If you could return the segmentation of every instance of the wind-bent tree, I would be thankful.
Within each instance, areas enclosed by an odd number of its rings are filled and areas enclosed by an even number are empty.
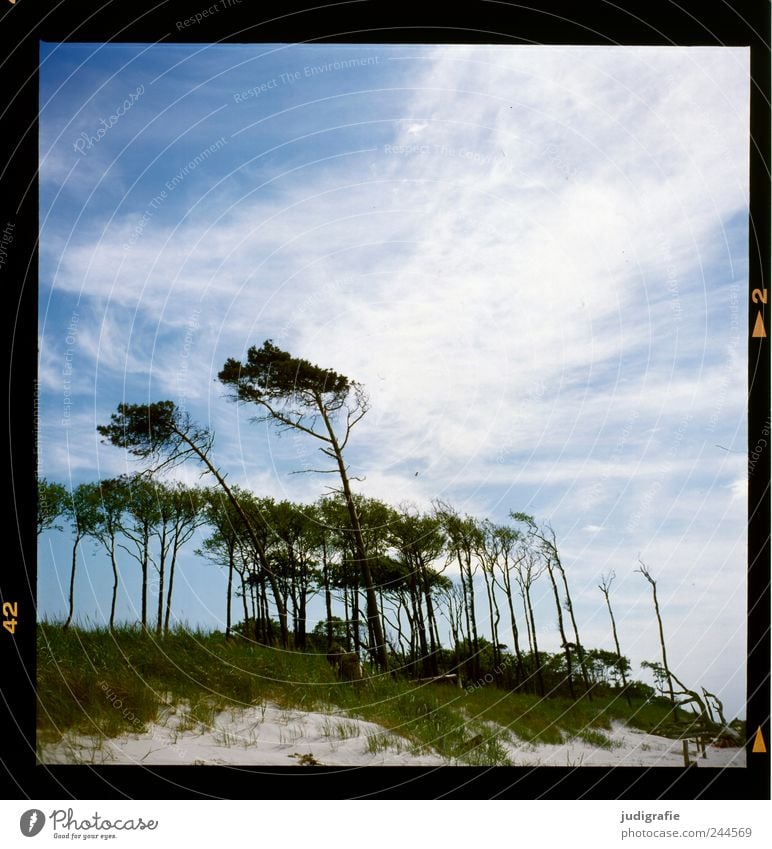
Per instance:
[[[233,358],[228,359],[218,376],[221,382],[233,390],[233,400],[256,405],[266,411],[261,420],[271,421],[282,429],[295,429],[321,442],[320,451],[334,462],[341,481],[343,495],[349,515],[356,558],[356,566],[362,577],[366,592],[368,624],[374,639],[372,650],[377,665],[383,671],[388,670],[388,657],[373,579],[367,557],[367,551],[343,453],[349,440],[353,428],[367,413],[369,405],[363,386],[341,374],[317,366],[304,359],[292,356],[267,340],[260,348],[250,347],[244,364]]]
[[[51,529],[62,530],[61,526],[57,525],[57,520],[66,513],[69,495],[65,487],[59,483],[47,481],[46,477],[38,480],[37,491],[38,500],[37,519],[37,533],[38,537],[43,531]]]
[[[631,703],[623,662],[623,656],[620,648],[615,621],[610,601],[610,591],[611,585],[616,576],[613,570],[606,576],[601,575],[601,581],[599,587],[605,599],[611,620],[612,630],[617,656],[619,660],[619,669],[626,698],[629,706]]]
[[[508,606],[514,649],[517,661],[517,676],[518,684],[522,684],[525,680],[524,664],[519,641],[519,631],[514,610],[511,575],[511,571],[514,566],[516,558],[524,556],[522,552],[517,552],[517,545],[521,538],[519,533],[515,529],[505,526],[493,526],[490,532],[489,545],[493,551],[495,563],[501,574],[501,583],[497,578],[495,568],[493,574],[494,581],[504,592]],[[526,618],[526,630],[530,634],[530,627]]]
[[[72,551],[71,572],[69,586],[69,607],[67,619],[63,625],[63,630],[67,630],[71,623],[74,615],[74,594],[78,547],[83,538],[90,534],[97,520],[96,515],[96,509],[97,499],[95,498],[96,486],[91,483],[83,483],[76,487],[69,496],[65,508],[65,515],[69,518],[74,535]]]
[[[575,699],[571,651],[571,646],[575,648],[585,689],[588,699],[592,699],[590,684],[584,650],[580,639],[566,574],[559,553],[554,529],[548,524],[540,529],[532,517],[524,513],[510,513],[511,517],[526,524],[529,535],[539,542],[553,589],[558,617],[558,625],[566,659],[568,683],[571,697]],[[562,609],[557,585],[554,575],[553,568],[560,574],[565,594],[565,606],[573,628],[575,640],[573,644],[568,640],[565,631]]]
[[[495,572],[499,556],[499,548],[494,525],[487,518],[479,524],[480,533],[478,540],[477,556],[480,563],[487,595],[491,627],[493,666],[498,667],[501,660],[501,647],[498,630],[501,616],[495,591],[496,584]]]
[[[269,565],[265,549],[237,498],[210,457],[214,439],[213,435],[208,429],[197,425],[171,401],[166,400],[149,404],[119,404],[116,413],[112,414],[110,424],[97,427],[97,431],[111,443],[155,464],[151,472],[182,463],[189,459],[195,459],[202,463],[217,481],[244,522],[245,530],[271,586],[277,607],[283,648],[288,646],[287,618],[275,576]]]
[[[526,540],[521,540],[518,546],[518,550],[513,561],[517,581],[522,595],[530,644],[535,664],[535,672],[539,694],[543,697],[545,693],[542,658],[538,646],[535,621],[531,596],[531,590],[534,584],[543,574],[545,567],[537,555],[528,545]]]
[[[664,634],[663,625],[658,602],[656,581],[652,577],[644,562],[639,557],[638,561],[641,566],[636,571],[640,572],[652,587],[653,601],[658,624],[662,656],[662,664],[668,685],[670,700],[675,711],[676,703],[672,677],[673,677],[668,664]]]
[[[550,549],[543,545],[544,539],[533,518],[525,513],[518,512],[510,514],[513,519],[526,524],[528,536],[541,542],[541,551],[552,588],[557,612],[559,634],[566,661],[566,678],[571,698],[576,699],[573,676],[573,668],[571,650],[571,644],[567,638],[564,625],[563,610],[558,589],[553,570],[554,561]]]

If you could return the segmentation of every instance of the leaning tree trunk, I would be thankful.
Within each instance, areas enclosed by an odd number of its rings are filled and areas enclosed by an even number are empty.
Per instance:
[[[577,624],[574,615],[572,602],[566,576],[559,557],[556,556],[556,564],[561,575],[566,595],[566,604],[572,624],[576,642],[576,648],[579,660],[580,668],[588,699],[592,702],[592,697],[590,684],[586,666],[584,651],[579,636]]]
[[[480,653],[479,636],[477,627],[474,594],[473,574],[471,567],[471,555],[467,553],[466,559],[467,567],[467,574],[469,593],[469,601],[470,617],[472,628],[473,650],[473,663],[476,677],[479,677],[481,672],[480,663]]]
[[[547,568],[554,594],[558,617],[558,621],[559,631],[567,663],[567,679],[571,698],[575,701],[576,698],[573,681],[572,661],[570,647],[565,632],[561,605],[557,585],[555,581],[550,558],[546,557]]]
[[[267,573],[277,608],[280,628],[282,647],[288,648],[289,640],[286,609],[282,602],[276,577],[269,567],[264,547],[255,533],[253,528],[240,503],[231,490],[218,470],[212,463],[204,452],[181,430],[173,427],[173,432],[189,446],[213,475],[238,513],[244,523],[247,534],[263,569]]]
[[[72,551],[72,558],[71,573],[69,587],[69,611],[68,616],[63,626],[63,630],[68,630],[74,615],[74,597],[75,579],[77,560],[77,550],[83,534],[76,532],[75,538]]]
[[[119,584],[119,576],[115,554],[115,538],[113,537],[111,542],[110,551],[111,564],[113,575],[113,582],[109,628],[111,632],[114,630],[118,588]]]
[[[352,526],[358,568],[364,581],[367,604],[367,617],[375,639],[375,644],[372,649],[377,665],[382,672],[388,671],[388,655],[379,614],[374,584],[367,556],[366,547],[350,485],[341,449],[324,406],[320,397],[318,406],[330,437],[330,441],[341,479],[345,501]]]
[[[667,676],[672,712],[675,713],[676,704],[672,676],[668,665],[663,627],[657,596],[656,583],[642,563],[641,572],[652,587],[654,607],[658,623],[659,633],[663,662],[663,667]]]
[[[422,556],[418,554],[416,559],[420,572],[426,606],[429,634],[430,652],[429,675],[438,675],[438,659],[439,643],[437,637],[437,628],[433,602],[431,595],[431,588],[429,580],[427,568]]]
[[[537,642],[534,614],[530,596],[530,587],[524,586],[524,601],[526,602],[530,624],[530,631],[532,639],[533,651],[536,667],[536,673],[540,696],[545,697],[545,688],[543,676],[541,660]]]
[[[234,545],[229,542],[228,547],[229,560],[228,567],[228,577],[226,607],[226,628],[225,639],[228,640],[231,638],[232,624],[232,593],[234,565]]]
[[[618,638],[615,620],[610,602],[609,591],[608,586],[600,586],[601,590],[606,600],[612,626],[612,632],[617,655],[620,665],[619,667],[625,695],[628,706],[632,705],[625,674],[622,665],[622,657],[620,645]]]
[[[508,564],[505,563],[503,572],[504,578],[504,590],[506,597],[510,616],[511,628],[513,639],[513,646],[515,651],[517,662],[517,676],[518,684],[522,685],[524,681],[524,669],[522,655],[519,643],[519,636],[514,609],[511,590],[511,579],[508,569]]]
[[[487,570],[483,567],[483,573],[488,603],[491,626],[492,646],[492,658],[494,667],[498,667],[500,659],[499,643],[496,617],[494,613],[494,602]]]

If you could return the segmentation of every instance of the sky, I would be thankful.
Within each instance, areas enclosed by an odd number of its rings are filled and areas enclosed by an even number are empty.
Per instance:
[[[649,586],[636,570],[640,556],[656,579],[671,666],[684,683],[718,692],[730,713],[742,713],[745,689],[746,533],[746,366],[749,56],[745,48],[380,45],[41,45],[40,157],[39,474],[70,486],[135,470],[138,465],[95,433],[119,404],[171,399],[215,432],[214,460],[237,482],[259,494],[311,503],[325,491],[326,476],[290,474],[320,464],[315,447],[250,420],[256,413],[231,403],[216,377],[224,362],[265,340],[365,384],[372,408],[355,429],[347,454],[359,493],[426,509],[439,498],[472,515],[504,523],[513,509],[553,523],[571,587],[584,645],[614,648],[598,579],[614,569],[612,597],[623,652],[634,661],[659,659],[659,643]],[[175,614],[191,624],[222,628],[225,577],[193,554],[192,544],[175,581]],[[39,616],[65,616],[70,535],[51,531],[39,537]],[[78,610],[92,622],[102,622],[112,580],[104,557],[86,545],[79,568]],[[556,617],[545,581],[536,607],[543,649],[558,649]],[[136,564],[127,561],[119,613],[132,619],[138,585]],[[196,467],[182,467],[176,477],[203,484]]]

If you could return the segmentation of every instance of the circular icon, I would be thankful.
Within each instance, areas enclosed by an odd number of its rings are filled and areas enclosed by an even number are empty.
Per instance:
[[[20,830],[25,836],[32,837],[37,835],[42,829],[45,823],[45,815],[38,809],[30,809],[23,813],[20,819]]]

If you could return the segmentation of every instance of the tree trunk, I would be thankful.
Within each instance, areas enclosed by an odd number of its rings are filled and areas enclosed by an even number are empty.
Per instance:
[[[415,555],[420,571],[426,607],[429,633],[429,646],[430,650],[429,669],[429,675],[438,675],[438,654],[440,646],[438,639],[436,620],[427,567],[420,553]]]
[[[119,576],[115,554],[115,539],[113,535],[111,542],[110,551],[111,565],[114,579],[112,592],[110,621],[109,628],[111,632],[114,630],[116,605],[117,603],[117,594],[119,583]]]
[[[164,632],[166,635],[169,631],[173,588],[176,564],[177,554],[179,546],[177,532],[175,532],[175,537],[173,542],[172,555],[169,573],[169,581],[166,602],[164,625]],[[230,591],[230,575],[229,577],[229,593]]]
[[[656,582],[652,580],[650,582],[652,586],[654,606],[658,622],[659,632],[663,662],[663,666],[667,675],[669,688],[670,699],[673,706],[673,712],[675,709],[675,699],[672,678],[669,668],[667,658],[663,627],[658,601],[656,589]]]
[[[480,663],[480,653],[479,638],[476,619],[476,614],[474,596],[473,574],[471,566],[471,555],[467,552],[465,556],[467,569],[467,577],[469,593],[469,607],[472,630],[473,667],[475,671],[475,676],[479,677],[481,672]]]
[[[355,584],[352,590],[352,621],[353,643],[353,650],[358,656],[360,651],[360,634],[359,611],[359,597],[358,586]]]
[[[74,595],[75,579],[77,560],[77,550],[83,535],[79,532],[76,532],[75,538],[72,551],[72,558],[71,573],[69,587],[69,611],[68,616],[63,626],[63,630],[68,630],[74,615]]]
[[[502,572],[504,581],[504,589],[510,615],[511,629],[513,640],[513,646],[517,660],[517,675],[518,685],[522,685],[525,679],[521,650],[519,644],[519,636],[514,609],[511,590],[511,578],[508,567],[508,562],[505,562],[504,568]]]
[[[574,688],[572,663],[570,647],[565,632],[562,611],[562,606],[560,602],[559,593],[554,577],[551,558],[547,555],[546,559],[547,569],[553,590],[557,610],[559,631],[563,649],[566,657],[567,667],[567,679],[571,698],[575,701],[576,697]]]
[[[231,638],[232,624],[232,592],[234,565],[234,546],[229,543],[228,546],[229,561],[228,566],[228,577],[226,607],[226,632],[225,637],[227,641]]]
[[[248,631],[247,633],[249,617],[247,597],[248,589],[245,577],[245,573],[241,573],[242,587],[242,591],[243,613],[244,617],[243,636],[244,638],[248,638]]]
[[[244,523],[248,535],[263,568],[267,574],[275,600],[279,619],[282,647],[287,648],[289,644],[286,609],[282,603],[276,578],[268,566],[266,553],[240,503],[226,483],[223,477],[210,461],[208,457],[184,432],[174,427],[173,430],[197,455],[213,475],[235,508]]]
[[[327,556],[326,540],[322,538],[323,578],[325,596],[325,604],[327,620],[326,635],[327,633],[327,652],[331,651],[333,644],[332,600],[331,595],[330,580]]]
[[[556,555],[556,563],[561,575],[566,595],[566,604],[572,624],[576,642],[576,648],[579,660],[581,673],[589,701],[592,701],[592,696],[590,684],[586,666],[584,651],[579,636],[578,629],[574,615],[572,602],[566,576],[559,557]]]
[[[529,620],[530,618],[530,631],[532,636],[533,650],[536,666],[536,673],[539,689],[539,693],[543,698],[545,695],[545,688],[543,678],[541,660],[537,644],[535,622],[532,605],[530,597],[530,589],[526,586],[524,589],[524,599],[527,605]]]
[[[488,602],[491,627],[492,645],[492,658],[494,667],[499,667],[500,655],[498,645],[498,640],[497,625],[494,614],[494,603],[490,583],[486,568],[482,568]]]
[[[157,599],[157,611],[156,634],[160,636],[162,632],[163,624],[164,581],[165,575],[165,565],[167,553],[166,539],[167,533],[165,524],[160,539],[159,576],[159,585]]]
[[[367,614],[375,639],[375,644],[372,649],[377,665],[382,672],[388,671],[388,655],[378,611],[376,595],[365,544],[341,449],[320,396],[318,406],[328,432],[341,479],[347,508],[352,526],[359,569],[364,581],[367,603]]]
[[[606,600],[612,626],[612,632],[617,655],[620,662],[620,672],[626,699],[628,706],[632,706],[624,670],[621,665],[622,656],[615,623],[615,620],[610,602],[609,589],[600,588]]]
[[[143,542],[141,570],[142,570],[142,593],[141,616],[141,623],[143,631],[148,632],[147,610],[148,592],[149,551],[149,544],[148,529],[145,527]]]

